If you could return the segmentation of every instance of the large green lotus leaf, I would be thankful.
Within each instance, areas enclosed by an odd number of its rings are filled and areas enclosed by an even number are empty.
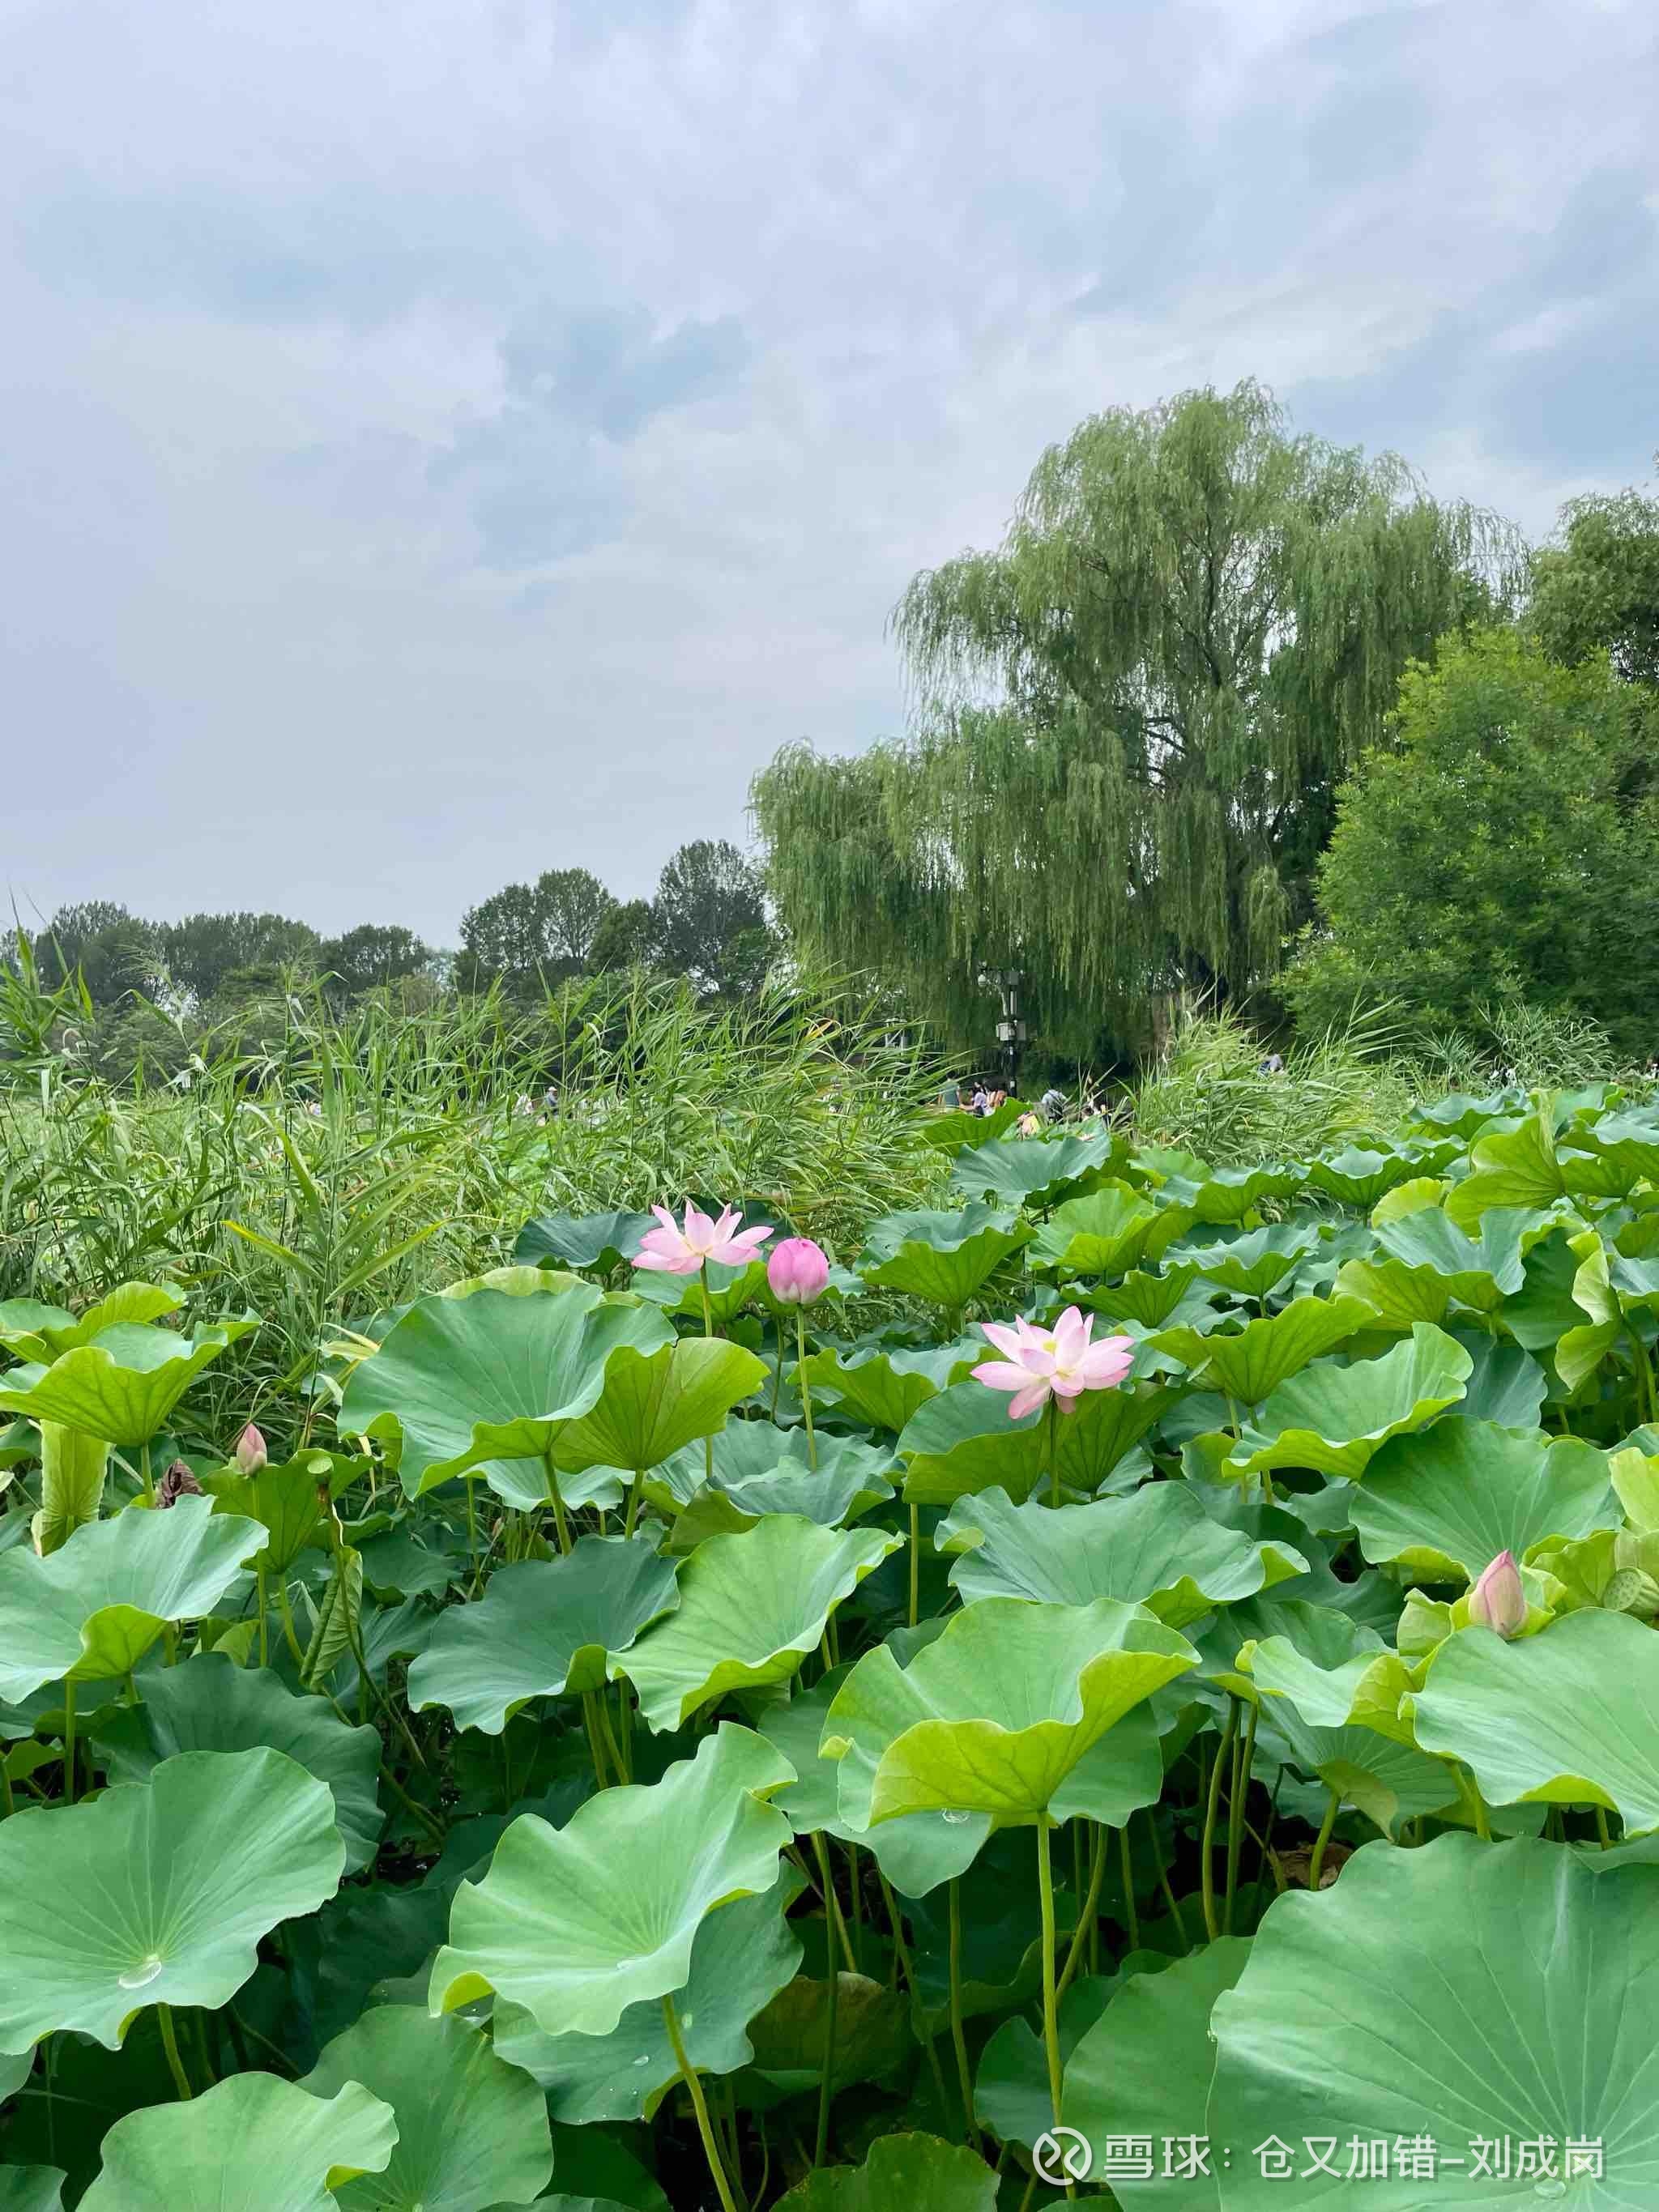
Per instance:
[[[820,1642],[835,1607],[905,1540],[883,1530],[835,1532],[800,1518],[777,1516],[738,1534],[714,1537],[698,1547],[679,1571],[679,1607],[642,1635],[616,1662],[635,1686],[645,1720],[657,1731],[676,1729],[703,1704],[736,1690],[758,1688],[787,1681]]]
[[[526,2008],[544,2032],[609,2035],[629,2005],[678,1990],[687,1982],[696,1929],[708,1911],[736,1898],[769,1890],[778,1879],[778,1854],[792,1838],[789,1821],[763,1801],[793,1777],[787,1761],[754,1733],[726,1723],[702,1741],[694,1759],[672,1764],[656,1785],[615,1787],[586,1802],[562,1830],[530,1814],[514,1821],[501,1837],[483,1882],[461,1884],[452,1907],[451,1939],[434,1961],[429,2002],[434,2011],[450,2012],[489,1992]]]
[[[739,1532],[770,1513],[793,1514],[829,1528],[858,1517],[894,1494],[890,1476],[902,1471],[891,1454],[856,1438],[820,1431],[811,1443],[803,1428],[781,1431],[765,1420],[733,1421],[714,1439],[712,1484],[706,1478],[705,1451],[696,1445],[685,1449],[646,1478],[642,1492],[648,1504],[673,1522],[669,1549],[687,1553],[709,1535]]]
[[[769,1285],[764,1259],[757,1259],[744,1266],[728,1267],[714,1261],[708,1264],[708,1316],[722,1328],[738,1317],[755,1300],[764,1297]],[[681,1275],[667,1272],[641,1271],[634,1279],[635,1291],[668,1315],[695,1320],[700,1326],[705,1319],[702,1274]]]
[[[701,2073],[726,2075],[750,2063],[754,2056],[748,2026],[796,1973],[803,1954],[784,1913],[799,1888],[799,1877],[788,1869],[777,1885],[764,1893],[744,1897],[708,1913],[695,1932],[689,1979],[675,2000],[685,2048],[692,2066]],[[501,2057],[532,2077],[547,2094],[548,2108],[555,2120],[570,2124],[649,2119],[680,2076],[660,2002],[654,1997],[629,2007],[609,2034],[546,2033],[522,2006],[498,2002],[494,2016],[495,2045]]]
[[[486,2035],[458,2018],[434,2019],[416,2007],[398,2003],[371,2010],[328,2045],[300,2086],[317,2097],[332,2097],[356,2083],[392,2109],[398,2142],[385,2168],[337,2185],[333,2195],[348,2212],[479,2212],[533,2201],[550,2177],[552,2155],[547,2111],[534,2082],[496,2054]]]
[[[1470,1421],[1492,1421],[1504,1427],[1536,1429],[1549,1383],[1542,1366],[1516,1343],[1482,1333],[1457,1336],[1474,1362],[1459,1407],[1459,1417]]]
[[[76,1317],[65,1310],[29,1299],[0,1301],[0,1342],[25,1360],[48,1364],[63,1352],[93,1341],[106,1328],[119,1323],[145,1324],[155,1322],[183,1304],[182,1292],[137,1280],[121,1285]]]
[[[957,1504],[936,1533],[939,1548],[963,1552],[950,1572],[965,1605],[992,1596],[1024,1597],[1050,1604],[1085,1605],[1104,1597],[1141,1605],[1171,1628],[1180,1628],[1212,1610],[1308,1571],[1308,1560],[1287,1545],[1256,1541],[1209,1519],[1191,1490],[1177,1483],[1156,1482],[1128,1496],[1055,1511],[1036,1502],[1017,1507],[997,1488]]]
[[[441,1705],[452,1711],[457,1726],[500,1735],[512,1715],[533,1697],[585,1693],[598,1688],[615,1672],[615,1662],[646,1626],[677,1603],[675,1565],[645,1541],[582,1535],[568,1555],[546,1562],[526,1561],[496,1570],[480,1599],[444,1610],[408,1674],[410,1709]]]
[[[961,1152],[951,1169],[951,1188],[968,1199],[992,1200],[1015,1208],[1041,1209],[1059,1199],[1069,1189],[1090,1183],[1122,1156],[1121,1144],[1103,1127],[1084,1136],[1068,1133],[1057,1138],[1002,1139]]]
[[[1546,1538],[1574,1539],[1620,1524],[1606,1455],[1577,1438],[1547,1439],[1538,1432],[1450,1418],[1420,1433],[1396,1437],[1375,1455],[1351,1501],[1352,1519],[1364,1557],[1374,1563],[1397,1561],[1417,1577],[1435,1582],[1474,1581],[1500,1552],[1510,1550],[1518,1559]]]
[[[1359,1211],[1369,1212],[1391,1188],[1425,1172],[1424,1157],[1418,1150],[1383,1152],[1350,1146],[1327,1159],[1315,1160],[1308,1169],[1307,1186]]]
[[[636,1258],[644,1236],[655,1225],[653,1216],[647,1212],[611,1211],[580,1216],[560,1214],[539,1218],[526,1223],[515,1241],[512,1257],[516,1264],[540,1267],[607,1270]]]
[[[1462,1629],[1437,1645],[1415,1703],[1415,1729],[1422,1747],[1467,1762],[1489,1804],[1530,1802],[1596,1803],[1619,1811],[1630,1837],[1659,1829],[1659,1636],[1630,1615],[1589,1608],[1571,1612],[1540,1634],[1508,1643],[1484,1626]]]
[[[1427,1323],[1419,1323],[1382,1357],[1340,1367],[1328,1362],[1293,1376],[1269,1396],[1255,1423],[1245,1425],[1224,1466],[1230,1474],[1243,1476],[1283,1468],[1304,1468],[1353,1480],[1360,1476],[1380,1446],[1392,1436],[1423,1427],[1461,1397],[1474,1363],[1461,1344]]]
[[[138,1322],[120,1322],[101,1329],[95,1340],[75,1346],[46,1365],[30,1363],[11,1370],[0,1383],[0,1408],[27,1415],[37,1422],[58,1422],[118,1445],[137,1447],[155,1437],[198,1375],[233,1344],[260,1325],[251,1315],[197,1330],[190,1337]]]
[[[938,1350],[866,1350],[846,1353],[833,1349],[810,1354],[804,1370],[814,1397],[827,1396],[844,1414],[897,1434],[922,1404],[967,1373],[979,1355],[948,1347]]]
[[[1189,1207],[1156,1204],[1125,1182],[1113,1182],[1056,1207],[1037,1231],[1029,1257],[1031,1267],[1053,1269],[1069,1276],[1118,1275],[1158,1259],[1166,1247],[1190,1226],[1194,1217]]]
[[[395,1448],[402,1485],[410,1498],[494,1460],[544,1459],[566,1425],[591,1411],[601,1395],[610,1357],[623,1344],[647,1352],[671,1341],[672,1328],[659,1310],[624,1293],[602,1294],[594,1285],[534,1278],[547,1288],[529,1294],[485,1286],[462,1297],[434,1296],[421,1299],[395,1324],[375,1354],[359,1364],[348,1383],[337,1420],[341,1433],[369,1435]]]
[[[778,2212],[996,2212],[997,2177],[973,2151],[925,2135],[888,2135],[874,2144],[863,2167],[821,2167],[779,2200]]]
[[[1373,1844],[1355,1855],[1328,1892],[1288,1892],[1268,1909],[1240,1983],[1212,2011],[1218,2057],[1206,2132],[1238,2149],[1219,2176],[1221,2212],[1364,2203],[1381,2212],[1515,2209],[1547,2199],[1576,2212],[1645,2212],[1659,2197],[1659,2045],[1651,2032],[1659,1978],[1659,1870],[1637,1865],[1598,1872],[1574,1852],[1528,1838],[1493,1845],[1451,1832],[1409,1851]],[[1495,2180],[1475,2172],[1477,2142],[1499,2148],[1551,2137],[1560,2178],[1568,2142],[1603,2145],[1606,2178]],[[1390,2158],[1387,2179],[1344,2179],[1345,2147],[1353,2139],[1411,2144],[1428,2138],[1446,2161],[1431,2179]],[[1293,2147],[1295,2182],[1287,2185],[1247,2151],[1271,2137]],[[1336,2145],[1328,2173],[1309,2175],[1306,2137]]]
[[[801,1453],[793,1452],[771,1473],[720,1486],[726,1501],[750,1521],[771,1515],[792,1515],[808,1518],[826,1528],[858,1517],[896,1494],[886,1469],[899,1472],[896,1462],[853,1438],[821,1435],[817,1440],[818,1467],[805,1464],[805,1438]]]
[[[1097,1284],[1079,1295],[1079,1302],[1109,1321],[1133,1322],[1149,1333],[1166,1324],[1204,1328],[1212,1293],[1203,1288],[1194,1290],[1199,1271],[1189,1261],[1181,1260],[1173,1251],[1167,1255],[1159,1273],[1133,1269],[1113,1285]],[[1225,1317],[1216,1310],[1208,1326]]]
[[[63,2169],[44,2166],[0,2166],[0,2212],[62,2212],[62,2185],[66,2177]]]
[[[624,1343],[611,1355],[605,1370],[603,1389],[592,1411],[564,1429],[554,1445],[555,1465],[574,1473],[595,1465],[635,1470],[653,1468],[692,1442],[720,1429],[732,1408],[753,1393],[769,1372],[760,1358],[736,1344],[719,1338],[686,1338],[642,1352]]]
[[[1525,1255],[1553,1231],[1555,1222],[1553,1214],[1535,1209],[1492,1207],[1480,1218],[1477,1236],[1471,1237],[1439,1206],[1431,1206],[1379,1225],[1376,1234],[1384,1253],[1414,1278],[1438,1278],[1458,1303],[1487,1314],[1523,1287]]]
[[[325,1488],[331,1501],[338,1498],[363,1469],[366,1462],[348,1455],[307,1449],[283,1464],[269,1464],[251,1476],[229,1468],[206,1474],[202,1486],[223,1513],[243,1515],[264,1525],[269,1540],[251,1564],[270,1573],[281,1574],[292,1565],[322,1525],[321,1492]]]
[[[904,1668],[885,1644],[863,1655],[831,1704],[820,1748],[842,1760],[841,1816],[860,1828],[916,1812],[984,1813],[999,1826],[1029,1825],[1048,1814],[1058,1821],[1080,1812],[1119,1826],[1126,1817],[1117,1780],[1088,1757],[1109,1733],[1159,1687],[1198,1662],[1194,1648],[1143,1609],[1105,1599],[1079,1607],[991,1597],[963,1610]],[[1161,1784],[1154,1774],[1149,1794],[1132,1802],[1152,1802]],[[1125,1786],[1138,1790],[1146,1779],[1137,1771]]]
[[[132,2014],[148,2004],[220,2006],[254,1972],[257,1941],[285,1918],[313,1911],[337,1888],[345,1857],[329,1788],[280,1752],[262,1748],[229,1753],[191,1751],[162,1762],[144,1784],[119,1784],[82,1806],[20,1812],[0,1825],[0,2051],[21,2051],[52,2029],[74,2028],[118,2049]]]
[[[823,1756],[819,1749],[830,1707],[851,1668],[844,1665],[828,1673],[807,1692],[798,1689],[787,1705],[775,1705],[762,1717],[761,1730],[795,1769],[796,1779],[779,1792],[774,1801],[801,1836],[820,1832],[870,1848],[889,1882],[905,1897],[920,1897],[968,1870],[993,1829],[989,1814],[924,1812],[884,1821],[873,1828],[854,1827],[841,1820],[840,1786],[843,1761]]]
[[[1164,1328],[1152,1340],[1158,1348],[1169,1352],[1210,1388],[1247,1407],[1259,1404],[1284,1382],[1376,1322],[1372,1310],[1358,1298],[1304,1297],[1297,1299],[1275,1316],[1252,1320],[1237,1334],[1224,1335],[1182,1328]]]
[[[1109,2184],[1120,2205],[1180,2203],[1183,2212],[1211,2212],[1218,2203],[1215,2179],[1185,2174],[1177,2185],[1164,2171],[1164,2140],[1201,2139],[1214,2058],[1209,2018],[1217,1998],[1237,1984],[1251,1952],[1250,1939],[1224,1936],[1158,1972],[1132,1974],[1093,2026],[1085,2032],[1065,2065],[1061,2118],[1094,2148],[1090,2179]],[[1149,2137],[1154,2148],[1152,2179],[1143,2175],[1131,2137]],[[1118,2138],[1116,2156],[1108,2156],[1108,2138]]]
[[[348,1724],[320,1698],[295,1695],[271,1669],[240,1668],[222,1651],[196,1655],[188,1664],[149,1671],[143,1678],[143,1703],[108,1710],[97,1723],[96,1741],[112,1783],[143,1783],[161,1762],[186,1752],[234,1753],[264,1746],[282,1753],[329,1787],[334,1799],[336,1821],[345,1845],[347,1871],[358,1872],[373,1863],[384,1823],[377,1794],[381,1747],[376,1729]]]
[[[867,1283],[921,1297],[954,1310],[959,1310],[1009,1255],[1030,1241],[1030,1226],[1018,1217],[977,1202],[958,1213],[910,1211],[885,1215],[870,1228],[859,1270]]]
[[[1414,1107],[1408,1119],[1408,1127],[1432,1134],[1450,1134],[1469,1141],[1500,1118],[1510,1127],[1517,1125],[1527,1103],[1523,1092],[1507,1087],[1480,1097],[1454,1092],[1436,1102]]]
[[[133,1508],[113,1518],[80,1528],[62,1547],[43,1559],[20,1547],[0,1556],[0,1697],[17,1699],[59,1678],[88,1680],[118,1679],[131,1670],[170,1622],[210,1615],[264,1538],[263,1527],[239,1516],[216,1514],[210,1498],[185,1496],[165,1512]]]
[[[908,1468],[902,1494],[909,1504],[947,1505],[994,1486],[1023,1501],[1049,1475],[1046,1409],[1009,1419],[1009,1395],[970,1379],[945,1390],[922,1406],[904,1428],[896,1446]],[[1152,1388],[1092,1390],[1081,1394],[1059,1418],[1057,1431],[1060,1474],[1064,1486],[1091,1495],[1174,1402],[1171,1391]]]
[[[1248,1168],[1212,1170],[1183,1154],[1170,1152],[1161,1156],[1172,1170],[1163,1176],[1162,1188],[1165,1201],[1185,1209],[1192,1221],[1218,1227],[1243,1221],[1264,1198],[1281,1200],[1299,1191],[1307,1179],[1307,1169],[1291,1164],[1272,1164]],[[1145,1148],[1137,1156],[1138,1162],[1146,1163],[1153,1154]]]
[[[837,1971],[835,1986],[833,2092],[893,2076],[915,2053],[910,1996],[862,1973]],[[820,1979],[803,1975],[792,1981],[750,2024],[757,2075],[781,2096],[796,2095],[821,2085],[829,2039],[831,1987],[827,1973]]]
[[[1541,1111],[1528,1116],[1517,1127],[1479,1137],[1471,1148],[1472,1172],[1449,1194],[1444,1206],[1449,1220],[1456,1227],[1471,1230],[1490,1209],[1547,1209],[1566,1192],[1566,1182],[1556,1149],[1550,1115]]]
[[[1222,1243],[1190,1241],[1171,1247],[1166,1255],[1167,1264],[1189,1267],[1210,1282],[1241,1297],[1262,1299],[1306,1256],[1318,1249],[1322,1237],[1317,1222],[1292,1220],[1261,1228]]]
[[[1592,1184],[1583,1180],[1584,1163],[1571,1156],[1563,1163],[1571,1188],[1596,1188],[1622,1196],[1643,1181],[1659,1183],[1659,1127],[1641,1114],[1609,1115],[1572,1133],[1571,1154],[1589,1153],[1605,1172],[1602,1179]]]
[[[1386,1836],[1397,1840],[1403,1823],[1420,1816],[1449,1816],[1455,1809],[1459,1793],[1455,1775],[1443,1763],[1417,1749],[1357,1724],[1339,1728],[1318,1727],[1306,1721],[1288,1700],[1266,1701],[1256,1743],[1258,1765],[1266,1760],[1291,1764],[1336,1794],[1341,1803],[1353,1805]]]
[[[191,2100],[133,2112],[117,2123],[104,2139],[102,2172],[82,2201],[84,2212],[331,2212],[343,2200],[330,2192],[328,2183],[386,2167],[398,2133],[392,2109],[356,2082],[348,2082],[328,2101],[270,2075],[243,2074],[228,2078]]]

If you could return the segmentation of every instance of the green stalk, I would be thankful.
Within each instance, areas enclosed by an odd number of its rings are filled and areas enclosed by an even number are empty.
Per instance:
[[[1039,1815],[1036,1831],[1039,1892],[1042,1928],[1043,1990],[1043,2028],[1053,2121],[1057,2128],[1061,2121],[1063,2075],[1059,2045],[1055,1922],[1049,1830],[1046,1816]],[[1068,2197],[1075,2197],[1074,2186],[1068,2178],[1066,2192]]]
[[[967,2050],[962,2007],[962,1936],[960,1879],[953,1876],[949,1884],[949,1961],[951,2027],[969,2143],[977,2152],[981,2148],[975,2119],[971,2069]]]
[[[155,2007],[160,2033],[167,2063],[180,2101],[190,2101],[194,2094],[180,2057],[171,2008],[162,2002]]]
[[[1224,1734],[1211,1769],[1200,1850],[1201,1897],[1206,1932],[1211,1942],[1218,1939],[1220,1930],[1216,1909],[1212,1859],[1223,1770],[1229,1759],[1237,1725],[1237,1711],[1236,1701],[1231,1701]]]
[[[712,1339],[714,1334],[708,1279],[707,1259],[702,1262],[699,1274],[704,1322],[705,1339]],[[705,1480],[708,1486],[713,1487],[713,1473],[712,1433],[705,1437]]]
[[[64,1708],[65,1718],[63,1750],[63,1778],[64,1803],[70,1806],[76,1802],[76,1685],[72,1679],[64,1682]]]
[[[909,1509],[909,1544],[908,1626],[913,1629],[918,1626],[921,1531],[919,1506],[912,1504]]]
[[[1050,1479],[1048,1503],[1050,1507],[1057,1509],[1060,1506],[1060,1480],[1058,1462],[1058,1401],[1051,1394],[1045,1408],[1045,1447],[1048,1462]]]
[[[1599,1804],[1593,1808],[1600,1848],[1604,1850],[1611,1847],[1611,1839],[1606,1812]]]
[[[687,2056],[672,1994],[662,1997],[663,2014],[672,2052],[690,2096],[704,2152],[724,2212],[738,2212],[714,2135],[700,2078]]]
[[[599,1724],[596,1713],[593,1692],[584,1692],[581,1697],[584,1725],[597,1785],[602,1790],[609,1786],[607,1768],[603,1749]]]
[[[827,1946],[828,1972],[824,2045],[821,2066],[820,2090],[813,2164],[815,2168],[825,2165],[828,2156],[837,2029],[840,1971],[832,1946]]]
[[[878,1879],[892,1932],[896,1958],[902,1971],[915,2008],[919,2002],[916,1977],[904,1933],[900,1907],[890,1884],[878,1861]],[[937,2049],[937,2035],[925,2038],[926,2052],[939,2098],[942,2120],[948,2118],[949,2101],[948,2094]]]
[[[1310,1893],[1318,1893],[1326,1850],[1334,1828],[1340,1802],[1340,1792],[1334,1787],[1329,1790],[1329,1801],[1310,1859],[1308,1885]]]
[[[817,1464],[809,1381],[804,1373],[806,1356],[804,1307],[798,1304],[795,1310],[798,1360],[797,1380],[802,1400],[808,1448],[809,1468],[815,1471]]]
[[[1230,1787],[1226,1892],[1223,1920],[1224,1933],[1231,1936],[1243,1837],[1244,1818],[1260,1713],[1259,1702],[1250,1702],[1245,1729],[1236,1744]]]
[[[1149,1817],[1152,1851],[1158,1871],[1160,1887],[1183,1945],[1189,1945],[1189,1938],[1180,1905],[1172,1890],[1158,1838],[1155,1813]]]
[[[1119,1831],[1121,1876],[1125,1896],[1131,1950],[1138,1950],[1140,1947],[1138,1911],[1135,1899],[1127,1820]],[[1228,1902],[1231,1907],[1231,1891]]]
[[[259,1664],[262,1668],[267,1667],[269,1659],[267,1620],[268,1593],[266,1570],[258,1566],[256,1570],[257,1601],[258,1614],[258,1640]]]
[[[544,1480],[548,1498],[554,1511],[558,1547],[562,1554],[568,1555],[572,1547],[565,1507],[559,1487],[550,1446],[544,1456]]]
[[[1099,1895],[1103,1881],[1106,1851],[1106,1830],[1097,1826],[1091,1851],[1089,1887],[1081,1904],[1078,1923],[1065,1966],[1059,1978],[1058,1996],[1062,1999],[1082,1963],[1085,1940],[1091,1941],[1096,1929]]]
[[[832,1869],[826,1840],[822,1832],[814,1832],[811,1838],[826,1917],[826,1948],[832,1954],[837,1942],[849,1973],[858,1972],[847,1925],[835,1891]]]

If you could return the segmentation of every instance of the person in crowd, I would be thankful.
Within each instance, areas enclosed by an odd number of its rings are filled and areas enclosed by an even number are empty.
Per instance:
[[[957,1077],[951,1076],[945,1082],[942,1088],[939,1097],[939,1106],[947,1110],[960,1110],[962,1104],[962,1084]]]
[[[1067,1103],[1065,1094],[1056,1086],[1051,1085],[1042,1096],[1039,1102],[1039,1110],[1045,1121],[1051,1124],[1058,1122],[1066,1112]]]
[[[971,1097],[969,1110],[977,1115],[983,1116],[990,1111],[988,1092],[982,1082],[976,1082]]]

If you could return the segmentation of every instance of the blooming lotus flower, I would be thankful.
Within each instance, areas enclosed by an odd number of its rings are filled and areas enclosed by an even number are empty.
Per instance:
[[[1007,1358],[984,1363],[972,1369],[973,1376],[993,1389],[1015,1393],[1008,1411],[1012,1420],[1046,1404],[1052,1394],[1066,1411],[1084,1391],[1113,1387],[1122,1380],[1133,1364],[1134,1342],[1126,1336],[1111,1336],[1091,1343],[1094,1320],[1073,1306],[1063,1310],[1049,1330],[1018,1318],[1012,1325],[981,1323],[982,1334]]]
[[[735,1267],[746,1265],[758,1256],[758,1246],[774,1233],[769,1225],[742,1229],[740,1213],[728,1206],[714,1221],[688,1200],[683,1224],[677,1223],[672,1211],[659,1205],[652,1209],[661,1226],[647,1232],[634,1265],[642,1270],[687,1274],[696,1273],[708,1261]]]
[[[791,1237],[777,1244],[769,1256],[767,1266],[769,1284],[773,1296],[781,1304],[804,1306],[815,1303],[827,1287],[830,1273],[829,1256],[817,1243],[810,1238]]]
[[[250,1422],[239,1437],[234,1449],[234,1457],[238,1467],[244,1474],[255,1474],[267,1464],[268,1457],[266,1441],[259,1429]]]
[[[1525,1625],[1528,1607],[1517,1563],[1511,1551],[1505,1549],[1494,1558],[1474,1585],[1468,1605],[1472,1623],[1489,1627],[1506,1640],[1513,1639]]]

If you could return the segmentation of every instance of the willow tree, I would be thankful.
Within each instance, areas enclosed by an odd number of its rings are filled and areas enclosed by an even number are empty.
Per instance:
[[[1288,939],[1312,911],[1313,869],[1332,828],[1334,787],[1365,745],[1379,738],[1403,668],[1448,630],[1491,617],[1515,590],[1521,549],[1507,526],[1468,505],[1434,501],[1406,463],[1293,435],[1271,393],[1250,383],[1091,417],[1038,462],[999,550],[968,553],[914,580],[894,616],[918,706],[913,735],[847,759],[789,747],[757,779],[752,796],[780,913],[806,955],[902,976],[918,1001],[965,1034],[983,1029],[973,979],[981,964],[1019,963],[1036,1021],[1052,1040],[1085,1051],[1106,1031],[1133,1037],[1154,994],[1192,984],[1237,994],[1273,973]]]

